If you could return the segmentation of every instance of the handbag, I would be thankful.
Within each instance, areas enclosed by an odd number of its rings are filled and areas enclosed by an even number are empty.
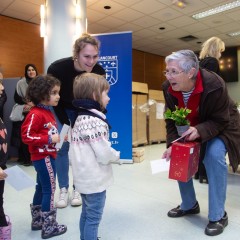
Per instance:
[[[24,118],[23,111],[24,105],[20,105],[16,103],[13,107],[11,113],[9,117],[11,121],[15,122],[16,121],[22,121]]]

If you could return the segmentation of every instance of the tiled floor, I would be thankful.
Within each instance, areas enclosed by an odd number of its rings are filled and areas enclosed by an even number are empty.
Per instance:
[[[145,160],[141,163],[117,165],[113,166],[114,170],[115,184],[111,186],[107,192],[107,201],[102,221],[99,230],[99,235],[102,240],[197,240],[211,239],[204,234],[204,229],[208,221],[207,216],[208,208],[207,204],[208,200],[208,184],[201,184],[195,179],[195,189],[202,212],[198,215],[184,217],[180,219],[172,219],[167,217],[167,211],[176,206],[180,203],[180,198],[178,188],[176,181],[168,179],[168,172],[151,175],[150,160],[160,159],[165,147],[165,144],[145,146]],[[41,231],[30,231],[30,224],[31,220],[30,216],[29,205],[31,202],[34,189],[32,188],[18,192],[6,183],[5,194],[5,211],[11,218],[13,227],[12,232],[12,240],[34,240],[41,239]],[[214,237],[214,239],[239,239],[240,229],[240,176],[237,174],[229,174],[226,208],[229,216],[229,225],[221,235]],[[74,207],[68,206],[67,208],[58,210],[57,222],[67,224],[68,230],[65,234],[51,239],[68,240],[80,240],[78,225],[81,207]],[[35,174],[33,167],[20,167],[34,178]],[[9,167],[15,163],[10,162]]]

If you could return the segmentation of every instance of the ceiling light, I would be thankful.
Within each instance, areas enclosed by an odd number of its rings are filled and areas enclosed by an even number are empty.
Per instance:
[[[175,5],[180,8],[184,8],[186,5],[186,3],[182,0],[174,0],[171,2]]]
[[[238,0],[227,4],[221,5],[215,8],[208,10],[204,12],[199,13],[192,16],[193,18],[198,19],[210,16],[216,14],[229,10],[231,10],[232,9],[240,6],[240,0]]]
[[[236,32],[233,32],[228,34],[229,36],[234,37],[240,35],[240,31]]]
[[[45,37],[46,35],[46,8],[45,3],[44,5],[40,5],[40,37]]]

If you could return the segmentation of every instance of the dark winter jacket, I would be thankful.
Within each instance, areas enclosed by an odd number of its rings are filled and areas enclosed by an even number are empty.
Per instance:
[[[201,96],[199,107],[199,123],[195,126],[198,131],[200,135],[200,139],[202,144],[202,148],[204,149],[206,142],[215,137],[221,138],[224,142],[226,146],[228,153],[230,164],[235,172],[240,162],[240,115],[238,111],[237,107],[233,100],[229,97],[225,83],[221,77],[214,73],[200,68],[200,73],[202,77],[203,83],[203,92]],[[166,108],[173,110],[178,103],[177,99],[170,94],[168,90],[169,86],[170,86],[169,81],[165,81],[162,85],[166,104]],[[167,146],[170,146],[171,142],[178,137],[175,126],[173,121],[169,120],[166,120],[167,134]],[[202,156],[204,156],[204,151],[202,151]]]
[[[202,68],[207,69],[216,73],[219,75],[220,75],[220,72],[219,63],[217,59],[213,57],[205,57],[204,59],[200,60],[199,65]]]

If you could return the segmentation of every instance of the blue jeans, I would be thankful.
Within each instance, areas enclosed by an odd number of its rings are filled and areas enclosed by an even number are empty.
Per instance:
[[[36,186],[34,195],[33,200],[33,205],[41,205],[42,207],[42,211],[47,212],[54,209],[54,195],[56,187],[56,183],[55,178],[56,174],[55,161],[56,160],[51,157],[47,156],[47,157],[36,161],[32,161],[34,167],[37,173],[36,180],[37,185]]]
[[[59,186],[60,189],[65,187],[67,190],[69,186],[69,159],[68,155],[69,147],[69,143],[68,141],[64,141],[62,146],[60,150],[58,151],[56,161],[56,170]]]
[[[64,141],[62,146],[59,150],[57,154],[56,163],[56,172],[60,189],[65,187],[67,190],[69,187],[69,158],[68,154],[69,148],[69,143],[68,141]],[[63,126],[56,115],[53,108],[51,108],[51,110],[53,113],[55,117],[59,134],[60,134],[61,131]]]
[[[221,219],[224,215],[225,211],[225,205],[227,185],[227,180],[228,168],[226,162],[226,148],[224,142],[219,138],[215,137],[207,142],[206,151],[203,162],[205,166],[208,179],[208,183],[209,191],[208,189],[209,199],[209,212],[208,217],[210,221],[217,221]],[[181,209],[186,210],[191,209],[196,203],[196,197],[192,178],[186,183],[182,182],[178,182],[182,200]]]
[[[56,172],[60,189],[65,187],[66,188],[68,189],[69,187],[69,158],[68,154],[69,150],[69,142],[64,142],[61,148],[58,152],[56,160]],[[77,112],[75,110],[67,109],[66,108],[66,112],[69,119],[72,124],[75,120],[77,116]],[[63,126],[56,115],[52,107],[52,111],[54,115],[57,122],[58,130],[59,134],[61,131]],[[73,188],[75,188],[74,185]]]
[[[97,240],[98,234],[98,229],[100,222],[102,218],[103,210],[105,205],[106,195],[106,191],[102,191],[104,192],[89,194],[81,194],[82,200],[82,211],[79,224],[80,226],[80,239],[83,240]]]

